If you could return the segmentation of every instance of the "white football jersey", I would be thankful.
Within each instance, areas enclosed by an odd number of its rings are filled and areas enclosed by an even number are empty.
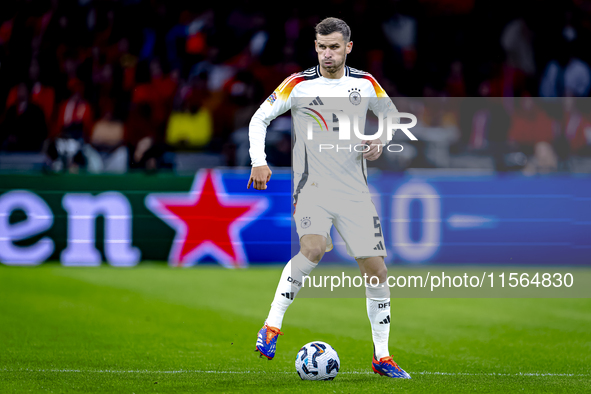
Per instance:
[[[266,128],[273,119],[291,109],[292,113],[293,147],[294,198],[297,203],[297,195],[306,187],[316,187],[331,196],[342,197],[352,200],[365,200],[369,198],[366,161],[363,157],[363,146],[353,132],[353,123],[356,117],[360,133],[364,134],[367,110],[371,109],[378,117],[382,117],[385,130],[387,114],[398,111],[391,100],[373,77],[368,73],[345,66],[345,75],[339,79],[328,79],[321,76],[319,65],[305,71],[291,75],[270,95],[253,116],[249,127],[250,153],[253,166],[266,165],[266,156],[264,152]],[[346,114],[351,124],[349,140],[339,140],[340,113]],[[386,144],[386,132],[379,138]],[[368,134],[373,134],[378,130],[372,130]]]

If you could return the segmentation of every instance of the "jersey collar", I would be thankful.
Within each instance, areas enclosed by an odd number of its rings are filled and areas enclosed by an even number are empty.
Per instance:
[[[344,77],[346,77],[350,76],[350,67],[345,65],[344,69],[345,67]],[[318,77],[322,77],[322,75],[320,71],[319,65],[318,64],[315,68],[316,72],[316,76]]]

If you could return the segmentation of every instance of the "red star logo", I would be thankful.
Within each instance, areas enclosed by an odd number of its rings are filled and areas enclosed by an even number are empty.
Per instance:
[[[238,267],[247,265],[246,255],[240,237],[240,230],[255,219],[268,207],[267,199],[237,198],[230,198],[224,189],[219,173],[208,169],[197,174],[191,189],[188,193],[181,193],[151,194],[146,197],[146,206],[169,225],[177,231],[169,256],[169,262],[174,265],[183,266],[195,263],[203,256],[210,255],[226,267]]]

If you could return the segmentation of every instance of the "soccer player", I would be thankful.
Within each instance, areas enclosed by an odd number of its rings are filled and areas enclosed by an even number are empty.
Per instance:
[[[375,160],[382,154],[384,145],[379,139],[358,141],[363,148],[346,151],[324,150],[318,149],[318,141],[329,141],[340,134],[322,116],[323,105],[333,98],[341,98],[346,104],[345,111],[352,111],[359,116],[360,129],[364,127],[367,109],[383,116],[398,110],[371,74],[345,66],[345,61],[353,46],[350,28],[344,21],[336,18],[326,18],[317,25],[315,44],[319,65],[288,77],[259,108],[253,116],[249,128],[250,152],[253,167],[247,188],[252,184],[257,191],[266,189],[272,173],[266,162],[264,152],[266,129],[273,119],[291,109],[295,136],[293,157],[295,220],[300,241],[300,252],[289,261],[283,271],[267,318],[257,337],[256,350],[269,359],[274,357],[284,314],[302,286],[303,277],[309,275],[332,245],[330,230],[333,224],[345,240],[348,254],[357,260],[362,275],[379,278],[379,285],[375,287],[366,282],[366,297],[367,313],[371,324],[374,347],[372,366],[375,373],[394,378],[411,378],[393,360],[388,349],[390,322],[390,290],[386,283],[387,269],[383,259],[386,254],[380,222],[367,185],[366,160]],[[312,116],[314,130],[309,130]],[[310,139],[311,131],[316,141]]]

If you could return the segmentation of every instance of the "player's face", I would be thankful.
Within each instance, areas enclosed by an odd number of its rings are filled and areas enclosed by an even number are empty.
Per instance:
[[[328,35],[318,35],[315,44],[316,49],[320,66],[325,70],[331,74],[336,73],[342,69],[346,59],[346,55],[350,53],[352,48],[353,43],[351,41],[347,43],[344,40],[343,35],[339,32],[334,32]]]

